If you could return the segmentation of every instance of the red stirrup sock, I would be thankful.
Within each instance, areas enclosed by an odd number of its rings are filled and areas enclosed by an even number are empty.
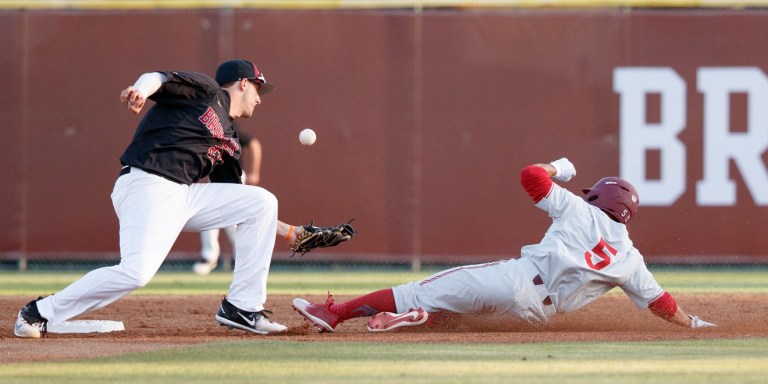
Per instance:
[[[382,312],[396,312],[396,306],[392,289],[388,288],[373,292],[356,298],[340,304],[333,304],[328,309],[333,313],[339,315],[341,320],[344,320],[357,317],[372,316],[377,313]]]

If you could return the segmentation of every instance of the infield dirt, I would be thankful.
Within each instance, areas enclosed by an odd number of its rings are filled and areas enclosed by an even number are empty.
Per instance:
[[[50,334],[42,339],[20,339],[13,336],[13,328],[18,311],[31,297],[0,297],[0,362],[61,361],[171,348],[223,340],[269,339],[313,342],[336,341],[443,343],[524,343],[586,341],[634,341],[733,338],[768,338],[768,322],[764,319],[768,309],[768,294],[677,294],[676,299],[686,311],[718,324],[717,328],[691,330],[672,325],[654,316],[648,310],[639,310],[622,294],[605,296],[576,312],[557,315],[545,326],[536,327],[496,316],[481,315],[441,318],[441,324],[431,327],[414,327],[401,332],[374,334],[366,331],[366,318],[352,319],[338,326],[335,333],[319,333],[292,309],[290,303],[293,297],[274,295],[269,298],[267,308],[275,312],[270,318],[289,327],[286,334],[263,336],[217,326],[214,317],[221,297],[212,295],[185,295],[163,296],[130,295],[105,308],[78,318],[85,319],[119,320],[124,322],[126,331],[98,334]],[[325,296],[304,296],[312,302],[324,302]],[[337,303],[349,297],[337,296]]]

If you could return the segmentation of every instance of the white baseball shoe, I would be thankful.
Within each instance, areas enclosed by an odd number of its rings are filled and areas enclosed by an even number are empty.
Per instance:
[[[259,334],[267,334],[278,333],[287,331],[287,327],[281,324],[269,320],[266,315],[267,311],[250,312],[241,310],[230,303],[224,298],[215,317],[216,321],[221,326],[225,326],[231,329],[236,328]]]

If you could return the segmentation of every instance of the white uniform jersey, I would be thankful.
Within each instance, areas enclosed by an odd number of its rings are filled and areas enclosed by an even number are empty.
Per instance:
[[[591,205],[576,195],[553,183],[548,195],[536,203],[537,207],[547,212],[553,221],[540,244],[524,246],[521,251],[521,259],[528,259],[536,265],[558,313],[571,312],[593,301],[616,286],[620,286],[638,308],[646,308],[650,302],[664,293],[662,289],[648,270],[640,253],[630,239],[625,225],[616,222],[598,208]]]

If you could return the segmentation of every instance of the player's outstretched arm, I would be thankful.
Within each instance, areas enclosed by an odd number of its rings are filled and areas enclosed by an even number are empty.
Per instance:
[[[674,324],[690,328],[716,327],[718,325],[707,322],[695,316],[688,314],[678,305],[673,297],[665,291],[661,296],[649,304],[649,308],[653,314],[662,318]]]
[[[334,247],[342,243],[349,241],[355,235],[356,231],[351,224],[354,219],[346,223],[328,227],[316,226],[312,224],[304,226],[296,226],[288,224],[278,220],[276,234],[284,239],[294,253],[300,253],[302,256],[314,249],[321,248]]]
[[[284,239],[289,246],[292,246],[295,242],[298,236],[300,236],[304,231],[303,226],[296,226],[288,224],[278,220],[277,225],[276,235]]]
[[[668,319],[667,320],[672,323],[682,326],[692,328],[716,327],[718,325],[711,323],[707,322],[695,316],[686,313],[683,309],[678,306],[675,315]]]

